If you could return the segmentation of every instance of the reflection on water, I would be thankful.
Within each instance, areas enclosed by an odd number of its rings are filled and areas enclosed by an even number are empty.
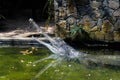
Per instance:
[[[27,55],[24,55],[20,54],[21,49],[22,50],[26,50],[27,49],[17,48],[0,48],[0,80],[30,80],[34,78],[35,76],[38,77],[38,80],[119,80],[120,78],[120,70],[118,69],[109,68],[105,67],[98,67],[90,68],[88,67],[73,61],[67,61],[55,59],[58,58],[54,56],[54,59],[48,59],[46,60],[45,58],[50,56],[51,54],[51,52],[49,50],[41,48],[35,53]],[[106,54],[111,54],[111,55],[115,54],[119,55],[120,53],[120,51],[108,50],[109,49],[93,50],[87,50],[83,49],[79,51],[81,51],[90,54],[99,54],[97,55]],[[43,59],[44,57],[44,60],[40,61],[37,64],[31,65],[33,62],[38,60]],[[59,61],[56,61],[57,60]]]

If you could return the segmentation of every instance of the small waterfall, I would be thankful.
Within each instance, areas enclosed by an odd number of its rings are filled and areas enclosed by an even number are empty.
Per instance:
[[[41,59],[37,61],[33,62],[33,64],[36,64],[42,61],[49,59],[54,59],[57,61],[53,62],[52,62],[48,65],[35,76],[35,78],[37,78],[49,68],[55,64],[63,60],[71,61],[71,60],[75,61],[73,60],[79,60],[79,62],[83,64],[87,64],[91,63],[100,64],[105,65],[103,64],[108,64],[116,66],[119,66],[120,68],[120,57],[119,55],[115,56],[111,55],[93,55],[80,52],[76,50],[63,41],[62,39],[58,37],[54,39],[53,39],[42,30],[33,19],[28,20],[31,21],[29,22],[33,24],[32,25],[36,27],[37,31],[41,32],[39,31],[41,31],[45,38],[46,37],[49,41],[50,43],[45,42],[33,37],[33,39],[37,41],[39,43],[43,45],[49,49],[50,51],[54,53],[54,54],[48,57]]]

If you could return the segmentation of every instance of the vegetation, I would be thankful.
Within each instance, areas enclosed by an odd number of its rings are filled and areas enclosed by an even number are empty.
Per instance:
[[[81,39],[79,40],[83,39],[81,40],[90,39],[89,37],[88,32],[83,29],[84,25],[77,25],[73,27],[70,31],[70,37],[73,39]]]
[[[48,0],[48,4],[47,2],[45,6],[45,9],[47,5],[48,7],[48,18],[46,22],[47,26],[48,25],[50,21],[53,17],[54,13],[54,9],[53,11],[54,7],[53,9],[54,4],[54,0]]]

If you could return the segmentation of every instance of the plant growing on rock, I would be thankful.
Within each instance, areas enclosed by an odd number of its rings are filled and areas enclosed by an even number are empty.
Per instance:
[[[86,31],[83,29],[84,25],[75,25],[70,31],[70,37],[74,40],[78,39],[81,40],[85,40],[90,39],[88,33],[88,31]]]

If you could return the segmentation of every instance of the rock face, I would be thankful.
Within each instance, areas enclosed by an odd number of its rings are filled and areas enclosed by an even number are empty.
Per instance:
[[[120,35],[118,34],[120,31],[120,0],[54,0],[55,10],[55,15],[57,30],[59,34],[59,32],[62,33],[58,30],[60,26],[60,28],[64,29],[65,32],[69,34],[70,29],[76,25],[84,25],[83,29],[90,32],[89,35],[92,39],[100,40],[105,41],[120,41]],[[62,20],[62,24],[60,24],[61,22]]]

